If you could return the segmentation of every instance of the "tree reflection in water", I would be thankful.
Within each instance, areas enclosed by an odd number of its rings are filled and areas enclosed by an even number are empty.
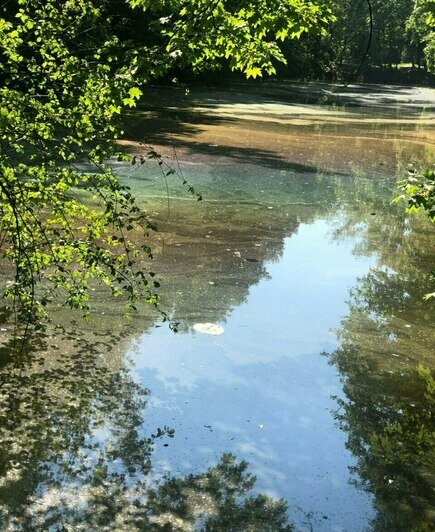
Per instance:
[[[433,257],[432,234],[421,219],[397,220],[395,224],[384,215],[382,219],[365,220],[364,249],[356,250],[362,253],[377,251],[384,268],[375,268],[358,281],[358,285],[352,290],[348,317],[344,319],[338,332],[340,347],[331,354],[331,363],[337,367],[343,379],[345,399],[337,399],[339,407],[336,417],[341,428],[348,432],[347,446],[357,460],[354,472],[353,482],[373,494],[377,514],[371,529],[378,531],[429,531],[435,528],[434,500],[435,428],[433,409],[435,402],[435,380],[429,367],[433,368],[433,319],[434,303],[422,299],[429,286],[428,274]]]
[[[4,358],[11,346],[2,348],[3,364],[0,370],[1,395],[0,401],[0,527],[4,530],[191,530],[199,528],[203,530],[283,531],[292,529],[287,518],[285,500],[274,500],[264,495],[254,493],[255,477],[248,472],[248,464],[229,454],[224,454],[217,465],[200,474],[194,474],[181,478],[172,477],[153,479],[151,458],[155,441],[172,437],[173,431],[167,427],[146,431],[144,416],[149,391],[134,382],[128,370],[118,361],[109,362],[99,354],[107,352],[118,338],[113,335],[87,340],[69,335],[70,347],[55,357],[46,353],[50,339],[41,337],[33,342],[31,354],[24,354],[13,362]]]

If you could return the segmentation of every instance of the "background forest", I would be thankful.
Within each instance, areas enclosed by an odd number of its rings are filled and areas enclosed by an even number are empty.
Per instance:
[[[435,8],[432,0],[334,0],[328,3],[332,16],[325,32],[306,32],[294,39],[288,40],[281,46],[286,63],[278,66],[278,76],[300,79],[320,79],[336,81],[396,82],[411,83],[430,82],[435,66],[435,35],[432,24],[428,24],[428,13]],[[215,81],[223,79],[221,70],[215,77],[209,70],[204,76]],[[181,78],[191,80],[191,76],[185,70],[181,69],[176,72]],[[224,60],[220,66],[225,68]]]
[[[303,36],[299,41],[293,42],[285,49],[288,62],[286,74],[293,76],[303,75],[315,78],[342,79],[352,75],[360,66],[363,61],[360,71],[361,78],[366,81],[416,81],[424,79],[426,73],[435,67],[435,35],[430,26],[426,24],[427,12],[431,7],[431,0],[337,0],[332,3],[332,10],[336,18],[325,35],[318,37]]]

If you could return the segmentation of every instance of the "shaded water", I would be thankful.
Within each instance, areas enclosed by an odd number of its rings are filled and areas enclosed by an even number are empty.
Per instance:
[[[405,217],[403,207],[391,205],[395,182],[411,162],[423,165],[434,161],[433,91],[401,88],[349,88],[342,94],[326,94],[331,87],[316,85],[269,84],[218,91],[199,90],[188,95],[154,88],[147,97],[152,104],[130,119],[123,144],[136,153],[143,134],[165,155],[165,159],[205,197],[201,203],[191,199],[176,175],[164,179],[157,164],[116,169],[160,225],[153,239],[155,258],[152,268],[161,277],[161,304],[179,324],[177,335],[144,307],[127,323],[120,318],[122,310],[96,292],[92,323],[72,323],[70,314],[58,315],[69,331],[62,337],[43,336],[19,365],[5,360],[1,370],[2,393],[0,408],[2,432],[0,497],[4,529],[58,529],[69,524],[72,530],[163,530],[164,523],[176,530],[285,530],[290,520],[297,530],[431,530],[434,525],[434,386],[427,368],[434,369],[434,306],[422,298],[430,288],[428,277],[434,258],[434,231],[424,216]],[[203,335],[192,328],[197,322],[218,324],[225,330],[221,336]],[[258,477],[255,486],[247,471]]]

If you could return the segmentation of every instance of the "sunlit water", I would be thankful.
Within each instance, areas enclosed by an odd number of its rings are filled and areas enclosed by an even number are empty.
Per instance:
[[[218,464],[224,452],[246,461],[258,480],[249,495],[262,494],[287,501],[289,519],[298,530],[360,531],[365,530],[430,530],[434,522],[434,427],[430,412],[435,400],[426,368],[434,369],[433,303],[422,300],[431,287],[428,277],[434,258],[434,230],[424,216],[406,217],[402,206],[392,205],[395,183],[411,162],[422,166],[433,161],[433,91],[410,89],[349,89],[325,98],[326,86],[277,85],[251,89],[239,85],[227,91],[198,91],[186,96],[155,88],[141,114],[132,119],[123,144],[140,154],[140,136],[147,135],[177,173],[164,178],[155,162],[129,169],[119,166],[116,170],[160,226],[152,241],[156,256],[152,267],[161,281],[161,305],[178,324],[177,334],[144,308],[127,325],[111,302],[97,297],[92,324],[83,325],[53,353],[45,338],[43,372],[32,364],[19,375],[6,364],[1,372],[4,383],[18,382],[20,400],[12,401],[13,384],[6,390],[2,406],[6,429],[1,490],[5,527],[42,528],[68,522],[80,529],[158,530],[156,523],[170,523],[174,530],[204,529],[204,515],[219,515],[211,530],[284,530],[283,524],[270,518],[263,522],[252,509],[249,526],[240,515],[193,494],[192,479],[177,489],[186,493],[190,513],[170,505],[177,496],[160,493],[151,505],[155,516],[128,521],[136,513],[131,497],[145,498],[146,489],[158,478],[200,476]],[[196,323],[214,323],[224,330],[218,337],[194,330]],[[179,178],[184,177],[204,198],[200,203],[190,196]],[[146,441],[140,439],[166,426],[168,434]],[[36,430],[46,436],[44,449],[33,435]],[[142,403],[136,385],[147,387]],[[226,511],[231,516],[233,529],[222,518]],[[231,489],[226,476],[224,492]]]

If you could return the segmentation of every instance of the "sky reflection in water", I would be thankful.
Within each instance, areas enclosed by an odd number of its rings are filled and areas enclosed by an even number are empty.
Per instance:
[[[293,237],[286,239],[283,256],[278,262],[266,266],[270,278],[251,288],[247,302],[234,310],[223,325],[225,332],[218,337],[190,333],[174,335],[164,327],[142,337],[134,348],[134,359],[139,377],[153,392],[147,419],[174,426],[176,433],[169,446],[156,451],[155,458],[161,468],[182,473],[200,470],[214,462],[222,451],[228,450],[249,461],[258,479],[258,488],[274,496],[286,498],[291,505],[315,512],[315,517],[326,515],[331,522],[346,529],[361,527],[371,512],[367,496],[348,486],[348,466],[353,460],[344,447],[345,436],[334,426],[331,410],[336,406],[330,395],[340,395],[341,388],[336,371],[320,353],[335,349],[337,341],[332,329],[339,326],[341,316],[345,314],[349,288],[374,264],[374,259],[355,257],[352,253],[355,242],[331,242],[329,225],[323,219],[308,225],[302,225]]]

